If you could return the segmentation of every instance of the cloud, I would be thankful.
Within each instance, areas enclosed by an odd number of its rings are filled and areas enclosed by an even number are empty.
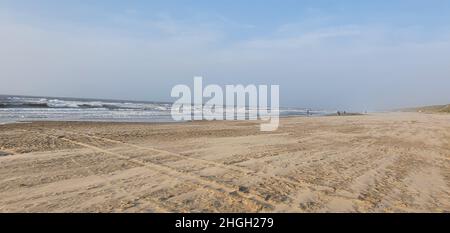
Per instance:
[[[279,36],[274,38],[262,39],[256,39],[244,42],[243,45],[249,47],[257,49],[266,49],[270,48],[275,49],[290,49],[301,48],[306,46],[310,46],[319,45],[324,42],[324,40],[332,39],[354,37],[362,34],[358,28],[350,26],[346,26],[344,27],[340,27],[326,28],[318,30],[302,32],[295,36]],[[284,32],[288,29],[284,28],[282,32]]]
[[[155,100],[172,100],[169,96],[172,86],[181,83],[191,84],[193,76],[202,75],[207,83],[230,84],[281,84],[281,103],[286,106],[304,106],[322,108],[340,108],[369,109],[450,102],[447,89],[449,85],[450,41],[443,33],[438,36],[425,35],[425,29],[418,27],[397,28],[393,29],[380,25],[340,25],[309,28],[295,27],[300,23],[293,22],[281,25],[265,35],[251,36],[232,40],[237,27],[250,31],[252,27],[239,27],[246,24],[222,19],[212,22],[175,18],[163,14],[151,19],[139,19],[137,11],[111,16],[105,25],[92,25],[63,22],[57,23],[18,19],[12,11],[2,16],[0,23],[0,83],[0,93]]]

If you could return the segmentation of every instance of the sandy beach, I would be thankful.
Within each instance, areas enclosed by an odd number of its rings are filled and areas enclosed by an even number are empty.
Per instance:
[[[361,116],[293,117],[281,119],[279,130],[272,132],[259,132],[259,122],[220,121],[161,124],[135,123],[41,122],[0,125],[0,212],[450,212],[450,114],[400,113],[381,113]]]

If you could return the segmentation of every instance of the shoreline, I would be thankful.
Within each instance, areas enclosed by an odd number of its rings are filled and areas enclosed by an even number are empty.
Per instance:
[[[23,124],[47,122],[52,122],[69,123],[73,122],[76,123],[80,122],[93,123],[122,123],[126,124],[128,123],[147,124],[145,123],[154,124],[168,124],[177,123],[200,122],[212,122],[229,121],[227,120],[200,120],[178,121],[173,120],[169,121],[125,121],[103,120],[34,120],[36,121],[30,120],[24,121],[0,122],[0,125],[15,124]],[[333,117],[338,115],[334,113],[326,114],[304,115],[280,115],[279,117],[280,119],[285,118],[295,118],[300,117],[298,118],[309,117]],[[341,115],[341,117],[356,116],[362,116],[367,115],[376,114],[376,111],[371,113],[348,113],[345,115]],[[245,119],[247,120],[230,120],[233,121],[244,121],[257,122],[261,122],[261,120],[251,120]]]

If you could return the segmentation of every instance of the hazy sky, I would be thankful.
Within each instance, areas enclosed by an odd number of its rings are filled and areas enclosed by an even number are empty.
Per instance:
[[[192,84],[192,76],[203,75],[205,83],[230,84],[280,84],[281,105],[288,106],[369,110],[405,106],[450,103],[450,1],[413,1],[360,1],[209,1],[192,0],[166,1],[78,1],[0,0],[0,94],[15,94],[171,101],[170,90],[176,84]]]

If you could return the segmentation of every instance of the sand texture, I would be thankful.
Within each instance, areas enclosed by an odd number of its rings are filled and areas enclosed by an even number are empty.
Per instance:
[[[164,124],[118,123],[43,122],[0,125],[0,212],[450,212],[450,115],[442,114],[398,113],[384,113],[363,116],[295,117],[282,119],[279,130],[272,132],[260,132],[258,122],[219,121]]]

